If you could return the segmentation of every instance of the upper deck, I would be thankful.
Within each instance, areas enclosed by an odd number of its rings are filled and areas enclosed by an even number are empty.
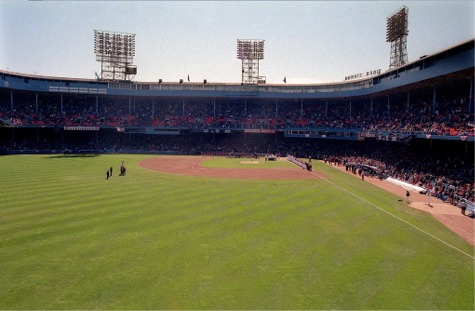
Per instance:
[[[0,71],[0,89],[40,92],[121,96],[136,97],[193,97],[216,98],[229,97],[271,99],[290,99],[294,98],[309,99],[332,99],[370,96],[396,89],[402,89],[426,81],[457,75],[468,78],[473,77],[474,61],[474,41],[473,39],[421,58],[398,68],[386,71],[374,77],[341,82],[317,84],[269,84],[247,85],[224,83],[208,83],[184,82],[180,83],[162,82],[135,82],[129,81],[109,82],[92,79],[80,79],[74,78],[41,76],[4,71]]]

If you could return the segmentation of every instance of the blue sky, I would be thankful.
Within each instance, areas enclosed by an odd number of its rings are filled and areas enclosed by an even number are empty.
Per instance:
[[[237,39],[265,39],[265,57],[260,63],[260,75],[266,76],[267,83],[282,83],[283,78],[287,76],[287,83],[318,83],[343,81],[345,76],[377,69],[388,70],[391,44],[386,41],[386,19],[404,4],[409,8],[407,49],[409,62],[475,37],[474,1],[245,1],[44,1],[6,0],[0,2],[0,69],[23,73],[62,77],[93,78],[100,68],[94,53],[94,30],[132,33],[136,34],[136,52],[134,63],[139,69],[134,81],[147,82],[165,81],[173,82],[190,77],[191,81],[241,83],[241,62],[236,57]]]

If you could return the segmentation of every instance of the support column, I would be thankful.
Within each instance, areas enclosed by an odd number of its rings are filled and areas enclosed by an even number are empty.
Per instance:
[[[11,90],[10,93],[10,108],[12,112],[14,109],[13,94],[13,90]]]
[[[387,114],[389,117],[390,113],[390,96],[388,96],[387,99]]]
[[[370,115],[373,116],[373,98],[371,98],[370,105]]]
[[[325,101],[325,117],[327,120],[328,116],[328,101]]]
[[[130,117],[131,113],[131,97],[129,97],[129,112],[128,114]]]
[[[99,99],[97,94],[96,96],[96,115],[100,114],[99,113],[98,109],[99,103]]]
[[[408,90],[406,100],[406,112],[407,114],[410,110],[410,93]]]
[[[465,141],[465,148],[464,157],[464,161],[468,161],[468,143],[469,142]]]
[[[474,111],[474,100],[473,96],[474,90],[474,78],[472,75],[470,82],[469,100],[468,106],[469,105],[468,109],[469,113],[473,113]]]
[[[39,107],[39,103],[38,92],[35,92],[35,113],[38,113]]]
[[[64,110],[63,109],[63,95],[61,92],[60,97],[60,111],[62,114]]]
[[[433,92],[432,109],[432,113],[433,113],[438,115],[438,111],[437,96],[437,89],[435,84],[433,87]]]
[[[350,98],[349,103],[350,112],[349,116],[351,119],[352,115],[352,102]]]

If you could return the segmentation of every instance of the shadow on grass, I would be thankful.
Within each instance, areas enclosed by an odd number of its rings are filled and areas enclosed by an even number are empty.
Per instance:
[[[52,158],[50,159],[59,158],[89,158],[96,157],[100,156],[100,154],[92,153],[85,153],[83,154],[65,154],[49,156],[45,157],[47,158]]]

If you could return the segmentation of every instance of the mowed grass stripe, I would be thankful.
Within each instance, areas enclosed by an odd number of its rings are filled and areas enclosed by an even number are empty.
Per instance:
[[[116,206],[120,203],[129,204],[126,197],[122,196],[111,196],[109,191],[97,191],[92,187],[83,187],[81,192],[80,188],[75,188],[67,192],[63,192],[51,191],[44,195],[43,194],[37,195],[35,200],[29,198],[25,199],[19,198],[15,200],[20,206],[16,215],[12,209],[5,211],[3,207],[1,213],[2,217],[9,217],[14,216],[27,218],[37,218],[42,216],[46,216],[51,220],[51,216],[69,214],[77,210],[81,211],[85,209],[89,213],[93,212],[95,208],[100,208],[106,201],[112,205]],[[35,209],[27,208],[33,202],[38,208]],[[145,195],[141,195],[142,200]],[[138,202],[135,198],[133,202]],[[141,187],[136,186],[138,190]]]
[[[44,162],[67,172],[67,160],[74,160],[74,167],[83,165],[85,169],[75,169],[77,180],[71,175],[54,177],[70,186],[63,194],[43,189],[43,196],[62,201],[52,208],[46,201],[22,201],[17,219],[10,206],[7,220],[1,224],[9,227],[0,238],[0,268],[5,272],[0,278],[0,307],[7,309],[69,308],[80,309],[294,309],[404,309],[413,305],[420,309],[444,309],[448,306],[469,310],[473,305],[473,262],[408,229],[406,225],[384,215],[371,206],[317,180],[301,181],[249,181],[178,176],[154,172],[138,167],[137,163],[148,156],[134,155],[89,157],[26,157],[31,165],[40,165],[44,171],[50,170]],[[467,249],[471,248],[422,214],[406,211],[394,197],[355,183],[353,189],[388,209],[443,237],[452,239]],[[114,176],[105,182],[105,169],[123,160],[127,162],[128,176],[117,177],[118,168],[114,167]],[[338,173],[328,172],[332,180],[342,179],[344,186],[351,186],[351,181]],[[444,288],[443,265],[451,273],[450,286]],[[26,209],[42,211],[36,220]],[[437,257],[428,265],[424,263],[432,257]],[[30,185],[25,179],[24,188]]]

